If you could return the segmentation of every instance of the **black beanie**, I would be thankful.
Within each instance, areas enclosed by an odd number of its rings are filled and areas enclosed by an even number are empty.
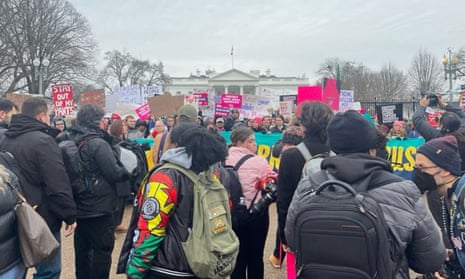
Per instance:
[[[354,110],[349,110],[345,112],[340,112],[336,114],[329,124],[327,129],[328,131],[329,145],[331,150],[336,153],[367,153],[369,149],[376,148],[378,136],[377,135],[376,128],[364,117],[358,112]]]
[[[417,152],[422,154],[429,158],[434,164],[456,176],[460,176],[461,172],[461,159],[458,150],[458,146],[457,139],[453,136],[450,135],[442,137],[433,139],[427,142],[418,149]]]

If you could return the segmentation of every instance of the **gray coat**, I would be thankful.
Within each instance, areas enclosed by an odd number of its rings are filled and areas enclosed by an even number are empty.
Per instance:
[[[418,273],[430,273],[438,270],[445,259],[445,249],[438,229],[422,198],[419,190],[413,182],[394,176],[384,183],[380,180],[370,179],[363,179],[377,172],[391,172],[389,163],[385,160],[365,154],[350,154],[346,155],[339,155],[325,159],[321,167],[337,178],[350,184],[356,189],[368,188],[368,192],[380,205],[387,223],[405,254],[400,265],[400,269],[395,278],[409,278],[409,267]],[[295,247],[293,237],[295,229],[288,224],[292,224],[299,206],[297,202],[302,192],[312,187],[310,183],[300,183],[295,193],[289,209],[285,231],[287,242],[291,249]],[[364,180],[365,185],[357,184],[357,182]]]

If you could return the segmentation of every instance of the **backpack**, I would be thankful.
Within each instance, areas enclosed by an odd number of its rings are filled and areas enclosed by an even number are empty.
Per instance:
[[[316,156],[312,156],[312,155],[306,146],[303,142],[302,142],[295,146],[296,147],[302,155],[306,161],[302,170],[302,179],[310,176],[313,174],[317,173],[321,168],[321,162],[326,158],[333,155],[332,154],[332,153],[325,152],[317,155]]]
[[[185,242],[181,242],[182,248],[192,272],[199,278],[208,278],[217,279],[224,278],[230,275],[234,269],[239,250],[239,241],[232,228],[231,215],[229,207],[229,203],[228,194],[225,188],[213,174],[213,169],[198,175],[192,171],[170,163],[164,163],[154,168],[146,175],[144,180],[148,179],[154,171],[162,169],[174,169],[180,172],[191,180],[194,184],[193,208],[192,213],[192,230]],[[133,234],[128,233],[125,240],[119,260],[118,265],[117,272],[121,274],[125,272],[133,239]],[[131,219],[130,232],[134,232],[138,217],[135,209]]]
[[[4,166],[7,169],[14,174],[14,176],[10,175],[11,182],[10,182],[19,192],[24,193],[23,185],[25,185],[26,181],[26,179],[23,174],[12,153],[5,151],[0,151],[0,164]]]
[[[399,245],[390,231],[381,208],[368,192],[358,192],[350,185],[331,176],[323,171],[319,173],[325,173],[328,180],[295,194],[290,208],[286,223],[286,238],[296,256],[296,263],[298,278],[347,278],[358,279],[366,278],[393,279],[401,264]]]
[[[125,166],[131,175],[130,178],[131,192],[136,193],[146,174],[147,174],[148,168],[147,157],[146,159],[145,153],[141,145],[135,142],[129,141],[122,141],[117,144],[120,150],[120,158],[121,163]]]
[[[229,197],[231,202],[231,208],[232,224],[234,229],[238,228],[244,224],[249,222],[252,216],[250,212],[250,208],[247,208],[245,205],[244,197],[241,183],[237,172],[242,165],[249,159],[256,155],[251,154],[247,154],[242,157],[234,166],[226,165],[223,168],[226,173],[225,174],[221,173],[220,179],[223,184],[229,193]]]
[[[83,192],[87,190],[91,187],[93,178],[89,176],[91,175],[86,171],[85,165],[80,154],[80,150],[84,145],[86,143],[92,139],[98,137],[100,137],[96,135],[92,135],[85,138],[77,142],[70,139],[64,140],[58,143],[59,148],[62,152],[62,156],[66,171],[72,187],[73,195],[78,195]]]

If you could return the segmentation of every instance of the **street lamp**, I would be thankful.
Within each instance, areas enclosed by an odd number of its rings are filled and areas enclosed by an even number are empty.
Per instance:
[[[452,48],[448,47],[447,50],[448,54],[443,56],[442,60],[442,64],[444,65],[445,80],[449,80],[449,85],[450,101],[452,101],[452,97],[453,79],[456,80],[457,76],[457,71],[459,71],[458,67],[457,67],[459,60],[458,62],[458,57],[454,54],[452,54]]]
[[[36,57],[33,61],[35,79],[38,80],[39,86],[39,95],[43,95],[43,79],[46,78],[47,73],[47,69],[50,63],[50,62],[47,58],[41,59],[40,59]]]

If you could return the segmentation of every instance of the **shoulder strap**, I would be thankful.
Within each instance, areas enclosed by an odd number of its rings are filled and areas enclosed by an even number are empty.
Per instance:
[[[300,152],[306,161],[307,161],[313,158],[310,152],[304,143],[305,142],[300,142],[296,147]]]
[[[198,185],[200,179],[198,175],[193,172],[193,171],[182,167],[175,164],[169,163],[164,163],[157,168],[157,170],[162,169],[174,169],[182,173],[188,177],[194,184],[194,185]]]
[[[161,135],[160,142],[158,152],[158,161],[159,161],[161,157],[164,152],[164,147],[168,133],[166,132],[165,132]]]
[[[237,171],[243,164],[246,161],[251,158],[255,156],[254,154],[247,154],[245,155],[235,164],[233,168]]]

